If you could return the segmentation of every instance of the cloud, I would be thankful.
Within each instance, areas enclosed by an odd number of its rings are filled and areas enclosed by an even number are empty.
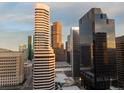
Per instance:
[[[124,22],[124,11],[123,13],[124,6],[122,2],[120,3],[95,3],[97,2],[92,3],[88,2],[88,3],[81,2],[77,3],[66,3],[49,3],[51,2],[47,3],[50,6],[51,10],[51,23],[54,21],[62,21],[63,27],[63,34],[62,32],[63,38],[63,42],[65,42],[67,38],[67,36],[70,32],[70,28],[73,26],[78,26],[78,22],[81,17],[87,12],[91,9],[90,8],[96,7],[101,8],[104,13],[107,13],[109,19],[115,19],[116,25],[115,24],[116,32],[116,36],[120,36],[120,35],[124,34],[123,32],[124,28],[123,26]],[[0,31],[11,32],[29,32],[33,33],[34,27],[34,3],[0,3]],[[23,37],[23,38],[19,38],[23,41],[25,41],[24,39],[24,36],[26,39],[27,35],[25,34],[20,34],[20,37]],[[0,38],[1,40],[1,35]],[[20,40],[19,42],[21,43]],[[5,33],[4,35],[6,35]]]
[[[48,5],[50,5],[52,14],[51,12],[52,17],[51,20],[54,21],[58,20],[62,20],[64,31],[63,29],[63,34],[67,33],[68,34],[70,33],[69,28],[72,26],[78,26],[78,22],[81,17],[92,8],[96,7],[97,8],[101,8],[104,14],[105,13],[106,13],[109,19],[115,19],[115,20],[116,36],[120,35],[119,36],[124,34],[123,31],[124,17],[124,13],[123,11],[124,7],[124,3],[120,2],[122,3],[116,3],[118,2],[112,3],[113,2],[107,3],[88,3],[90,2],[86,3],[81,2],[79,3],[48,3]],[[66,40],[65,38],[64,40]]]
[[[1,32],[0,33],[0,40],[1,44],[0,42],[0,48],[5,48],[13,50],[18,50],[18,46],[21,44],[27,44],[28,36],[28,35],[32,35],[33,33],[28,31],[20,32],[7,32],[3,31]]]

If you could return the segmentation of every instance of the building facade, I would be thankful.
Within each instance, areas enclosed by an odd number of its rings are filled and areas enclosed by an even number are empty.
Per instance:
[[[116,39],[116,43],[117,49],[116,47],[117,56],[116,54],[117,59],[116,57],[117,61],[117,65],[118,79],[118,86],[124,89],[124,36],[119,36],[121,37],[117,37]]]
[[[60,22],[53,22],[53,25],[51,27],[51,43],[53,48],[63,48],[62,39],[62,23]]]
[[[101,9],[99,8],[93,8],[87,12],[81,19],[80,17],[79,24],[80,33],[79,31],[80,39],[80,48],[88,47],[87,48],[85,51],[80,51],[84,53],[79,56],[83,59],[81,63],[87,65],[85,66],[91,67],[91,71],[94,75],[94,79],[96,84],[97,84],[97,78],[98,76],[99,80],[103,80],[103,83],[100,83],[99,87],[95,86],[96,89],[105,89],[110,88],[105,86],[109,86],[109,82],[110,83],[108,79],[116,79],[116,61],[112,59],[113,57],[112,58],[113,54],[115,57],[115,51],[114,51],[112,56],[110,50],[115,50],[116,47],[115,44],[115,27],[114,20],[112,19],[108,19],[107,14],[103,13]],[[106,44],[107,50],[102,47],[101,45],[101,48],[98,46],[96,42],[98,41],[99,42],[96,38],[97,38],[97,34],[95,33],[106,33]],[[83,55],[89,55],[90,56],[86,58],[85,56],[83,56]],[[98,48],[93,46],[97,46],[101,49],[96,49]],[[103,55],[103,53],[106,53],[106,55]],[[99,70],[101,72],[96,72]],[[81,49],[79,50],[83,50],[85,49]],[[104,38],[102,40],[102,36],[101,39],[102,41]],[[108,56],[108,57],[106,56],[107,54]],[[98,34],[101,35],[103,34]],[[107,80],[108,82],[105,81]],[[104,36],[104,34],[102,35]],[[99,36],[98,38],[100,38]],[[89,50],[90,48],[90,52]],[[104,57],[105,59],[103,59]],[[104,60],[106,59],[106,61]],[[105,73],[102,73],[103,72]],[[104,75],[105,74],[107,75]]]
[[[23,57],[25,61],[23,62],[27,62],[28,58],[28,52],[27,48],[25,44],[20,44],[19,47],[19,52],[23,54]]]
[[[67,36],[66,49],[66,55],[67,57],[66,56],[67,63],[71,64],[70,61],[70,35]]]
[[[33,56],[33,52],[32,45],[32,36],[28,36],[28,60],[32,60]]]
[[[78,43],[79,45],[79,27],[72,27],[70,31],[70,61],[72,68],[72,74],[73,78],[74,78],[78,79],[80,76],[80,63],[79,50],[78,45],[79,47]]]
[[[23,53],[17,51],[13,51],[5,49],[0,49],[0,87],[8,87],[12,86],[10,87],[15,86],[21,84],[24,80],[24,60]]]
[[[98,32],[94,34],[93,47],[93,53],[94,51],[93,56],[94,56],[93,63],[93,67],[94,79],[95,83],[94,85],[95,87],[93,88],[98,89],[109,89],[110,85],[110,75],[109,62],[108,58],[107,43],[107,36],[105,32]]]
[[[50,33],[50,10],[49,6],[46,5],[41,3],[36,3],[35,10],[35,24],[34,41],[34,57],[33,74],[33,89],[38,89],[47,90],[54,89],[55,85],[54,78],[55,80],[55,56],[53,52],[53,50],[50,45],[50,35],[49,37]]]
[[[51,26],[51,40],[52,48],[54,49],[55,57],[56,62],[61,62],[65,61],[65,52],[62,41],[62,23],[57,21],[52,23],[54,24]]]

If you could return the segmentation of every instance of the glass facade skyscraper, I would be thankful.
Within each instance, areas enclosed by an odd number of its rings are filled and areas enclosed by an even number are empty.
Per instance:
[[[28,60],[32,60],[33,55],[32,42],[32,36],[28,36]]]
[[[124,89],[124,36],[121,36],[116,38],[116,43],[117,49],[116,48],[117,52],[116,50],[117,53],[117,57],[116,55],[117,59],[116,58],[117,62],[117,66],[118,78],[118,86]]]
[[[78,45],[79,47],[78,43],[79,45],[79,27],[72,27],[70,31],[70,61],[72,68],[72,75],[74,79],[79,79],[80,75],[80,63],[79,54],[79,50]]]
[[[91,71],[94,75],[94,80],[96,80],[95,83],[97,83],[97,77],[98,78],[99,78],[98,80],[102,80],[106,82],[102,82],[100,86],[99,84],[99,88],[104,89],[104,88],[106,89],[109,84],[109,82],[107,82],[105,81],[107,80],[111,78],[114,79],[116,79],[116,61],[114,60],[112,60],[111,49],[115,57],[115,47],[116,49],[115,42],[115,27],[114,20],[112,19],[108,19],[107,14],[103,13],[101,9],[99,8],[93,8],[88,12],[81,18],[80,18],[79,22],[79,26],[80,32],[79,31],[80,39],[80,49],[81,51],[80,56],[82,60],[81,59],[81,63],[85,66],[88,66],[92,68]],[[105,44],[107,49],[106,50],[104,46],[103,48],[101,43],[101,48],[97,49],[98,48],[93,46],[98,46],[98,40],[96,39],[98,35],[97,34],[98,33],[105,33],[106,35],[106,44]],[[105,35],[100,34],[98,34],[102,36],[98,38],[102,40],[105,37],[101,38]],[[82,55],[89,55],[89,57],[86,57]],[[103,53],[100,52],[103,50]],[[102,85],[103,84],[104,84],[103,88]],[[99,71],[100,69],[100,72],[96,72]],[[98,77],[99,75],[101,77]],[[87,49],[84,49],[85,48]],[[102,73],[103,72],[105,73]],[[104,75],[105,74],[107,75]]]

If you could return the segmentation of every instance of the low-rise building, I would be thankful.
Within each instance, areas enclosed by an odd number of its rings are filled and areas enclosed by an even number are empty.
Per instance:
[[[24,79],[24,60],[23,53],[17,51],[13,51],[5,49],[1,49],[0,47],[0,87],[13,86],[18,85],[22,83]]]

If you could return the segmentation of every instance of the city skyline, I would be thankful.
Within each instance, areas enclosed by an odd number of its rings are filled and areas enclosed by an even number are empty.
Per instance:
[[[47,3],[34,2],[30,3],[0,3],[0,13],[0,22],[1,30],[0,39],[0,54],[0,89],[5,89],[9,90],[13,89],[26,90],[117,90],[124,89],[123,74],[123,59],[123,39],[124,35],[123,30],[123,10],[122,12],[123,7],[121,3],[74,3]],[[109,6],[118,7],[115,9]]]
[[[34,7],[35,3],[0,3],[0,27],[1,25],[0,32],[1,30],[0,38],[0,42],[3,42],[0,44],[1,48],[6,48],[14,50],[17,50],[19,45],[19,44],[24,43],[26,44],[28,35],[32,35],[34,30],[34,19],[33,21],[34,15]],[[108,17],[115,19],[115,23],[116,27],[115,29],[116,33],[116,36],[120,36],[124,34],[123,29],[124,29],[123,24],[123,16],[124,14],[121,9],[123,9],[123,3],[84,3],[58,3],[58,4],[48,2],[50,3],[44,3],[47,4],[51,7],[51,13],[50,11],[51,18],[50,23],[52,24],[53,21],[62,21],[63,28],[62,32],[63,42],[65,47],[65,41],[67,40],[67,36],[70,32],[70,27],[74,26],[78,26],[78,22],[79,18],[83,15],[91,8],[95,7],[102,8],[103,12],[104,12],[108,13]],[[112,6],[117,7],[115,8],[111,8],[111,7]],[[74,12],[70,12],[70,10],[76,11]]]

